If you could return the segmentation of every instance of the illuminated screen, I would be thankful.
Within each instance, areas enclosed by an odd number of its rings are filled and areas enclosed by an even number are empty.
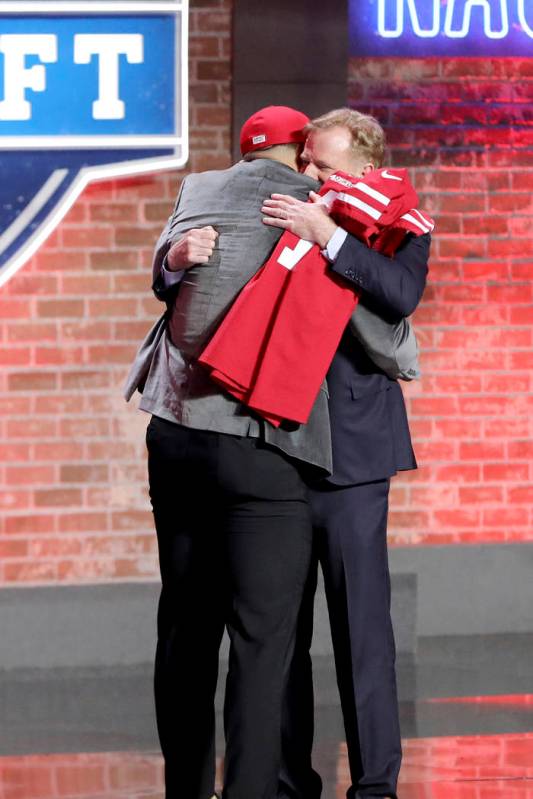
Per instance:
[[[533,56],[533,0],[350,0],[350,53],[356,56],[416,56],[420,57],[443,56]]]

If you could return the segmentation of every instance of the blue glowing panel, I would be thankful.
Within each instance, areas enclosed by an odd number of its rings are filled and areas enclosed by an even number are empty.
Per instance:
[[[46,25],[38,15],[25,18],[0,17],[0,85],[4,85],[6,76],[19,83],[21,89],[11,88],[13,96],[10,103],[0,102],[0,135],[132,135],[173,133],[175,124],[174,91],[169,92],[169,75],[172,85],[174,73],[175,19],[162,16],[148,16],[50,17]],[[107,90],[100,112],[95,104]],[[111,74],[114,86],[105,86]]]
[[[187,68],[188,0],[0,0],[0,286],[7,281],[47,238],[90,181],[184,166],[188,158],[188,81]]]
[[[533,56],[533,0],[350,0],[350,53],[357,56],[393,56],[420,57],[443,56]]]

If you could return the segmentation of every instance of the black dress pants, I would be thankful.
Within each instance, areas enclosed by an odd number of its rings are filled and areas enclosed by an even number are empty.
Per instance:
[[[218,652],[225,624],[230,637],[230,658],[224,710],[226,745],[223,799],[270,799],[276,796],[281,753],[281,715],[286,674],[293,651],[297,617],[310,564],[312,532],[306,488],[295,466],[279,452],[256,440],[187,428],[153,416],[147,431],[150,494],[157,533],[162,586],[158,612],[158,634],[154,682],[157,726],[165,764],[166,799],[209,799],[214,791],[215,766],[214,721],[214,700],[218,671]]]
[[[311,750],[313,734],[313,694],[310,654],[314,597],[316,586],[318,561],[322,566],[332,635],[337,679],[343,715],[352,785],[348,792],[349,799],[376,797],[396,797],[397,783],[401,760],[401,744],[395,670],[395,645],[390,613],[390,582],[386,538],[389,480],[338,488],[329,486],[310,491],[315,536],[313,562],[301,612],[295,654],[290,667],[284,726],[283,759],[278,796],[293,799],[318,799],[322,782],[311,766]]]

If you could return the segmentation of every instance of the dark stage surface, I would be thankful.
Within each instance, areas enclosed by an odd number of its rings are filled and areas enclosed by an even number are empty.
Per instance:
[[[401,776],[400,799],[490,799],[510,796],[516,799],[533,799],[533,636],[502,636],[421,639],[416,658],[398,663],[404,759]],[[162,760],[159,755],[152,703],[151,667],[124,669],[3,672],[0,683],[0,799],[162,799]],[[317,718],[315,765],[325,779],[324,799],[343,798],[347,783],[347,762],[332,661],[326,657],[315,659]],[[221,697],[218,693],[219,751],[223,749],[220,712]]]

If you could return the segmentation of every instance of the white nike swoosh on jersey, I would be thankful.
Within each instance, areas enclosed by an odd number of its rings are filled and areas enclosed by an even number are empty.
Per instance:
[[[394,175],[388,174],[388,172],[385,168],[381,174],[382,177],[385,178],[393,180],[402,181],[402,178]]]

